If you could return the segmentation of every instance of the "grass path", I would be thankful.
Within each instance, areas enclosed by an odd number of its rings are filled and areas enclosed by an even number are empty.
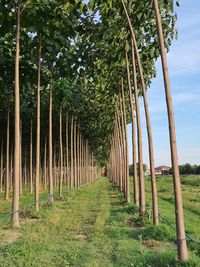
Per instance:
[[[175,245],[167,240],[167,236],[163,234],[163,227],[156,229],[151,226],[145,228],[139,226],[135,212],[133,207],[127,206],[123,199],[122,194],[106,179],[100,179],[95,182],[79,190],[66,194],[62,200],[56,199],[54,205],[50,207],[44,204],[39,215],[39,219],[23,219],[21,229],[12,231],[5,225],[0,225],[0,233],[1,237],[0,244],[0,267],[27,267],[31,266],[38,267],[63,267],[67,266],[80,267],[140,267],[163,267],[178,266],[175,259],[176,255]],[[25,216],[33,217],[34,213],[30,212]],[[199,266],[198,265],[182,265],[180,266]],[[158,237],[165,240],[160,242]],[[25,202],[31,201],[27,198]]]

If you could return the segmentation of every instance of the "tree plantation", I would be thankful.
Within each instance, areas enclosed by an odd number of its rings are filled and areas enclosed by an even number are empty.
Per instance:
[[[175,5],[179,6],[179,1],[165,0],[110,0],[106,1],[98,0],[2,0],[0,4],[0,174],[0,233],[2,237],[0,244],[0,266],[109,266],[200,266],[200,237],[198,217],[200,213],[199,206],[189,206],[190,193],[194,191],[195,197],[194,202],[198,205],[199,185],[199,177],[180,179],[174,118],[167,58],[166,54],[169,50],[172,42],[177,37]],[[172,176],[157,179],[155,171],[155,158],[151,117],[148,102],[149,88],[152,80],[156,75],[156,60],[161,57],[164,86],[157,90],[165,90],[171,158]],[[132,125],[132,156],[133,162],[129,163],[129,146],[127,128],[128,123]],[[150,177],[144,177],[144,157],[147,153],[149,157]],[[141,114],[141,102],[145,112],[146,129],[142,129]],[[148,151],[144,149],[143,130],[147,132]],[[129,173],[129,164],[133,164],[133,178]],[[183,204],[186,211],[186,229],[185,226]],[[191,215],[193,224],[187,224]],[[182,195],[181,181],[184,186]]]

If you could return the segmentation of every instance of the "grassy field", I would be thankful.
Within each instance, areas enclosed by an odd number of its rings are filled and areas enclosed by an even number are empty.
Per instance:
[[[200,240],[200,176],[183,176],[181,179],[182,183],[183,199],[184,210],[185,220],[186,232],[194,238]],[[173,184],[172,177],[170,176],[161,176],[157,178],[158,189],[159,203],[159,210],[160,214],[171,222],[175,225],[174,210]],[[151,203],[151,195],[150,178],[146,178],[147,203]]]
[[[133,205],[127,206],[123,199],[122,194],[107,179],[103,178],[79,190],[72,192],[66,192],[63,199],[55,199],[54,205],[50,206],[44,201],[39,214],[35,214],[32,207],[28,207],[22,214],[21,229],[17,229],[11,230],[9,226],[9,217],[3,218],[0,222],[0,267],[27,267],[31,266],[38,267],[63,267],[67,266],[78,267],[127,267],[145,267],[200,266],[200,261],[198,257],[194,255],[194,248],[191,248],[191,258],[190,262],[183,264],[179,264],[176,259],[175,233],[167,226],[163,224],[156,228],[152,226],[149,220],[142,222],[138,219],[137,212]],[[186,227],[188,232],[196,238],[199,238],[200,233],[198,212],[199,208],[197,200],[199,192],[199,184],[195,185],[191,185],[190,178],[184,178],[184,203],[186,211]],[[160,212],[166,217],[173,222],[174,216],[171,181],[171,177],[162,177],[158,179],[159,188]],[[8,212],[10,208],[11,202],[5,202],[0,200],[0,217]],[[22,207],[32,202],[33,198],[27,195],[22,198]],[[149,178],[146,178],[147,191],[147,202],[150,203]],[[45,193],[41,196],[45,199]]]

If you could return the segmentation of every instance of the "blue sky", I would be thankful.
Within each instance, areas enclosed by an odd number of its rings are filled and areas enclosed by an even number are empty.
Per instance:
[[[195,0],[191,1],[187,0],[180,0],[181,7],[177,8],[176,9],[178,16],[177,27],[179,34],[179,38],[173,42],[170,52],[167,54],[171,84],[171,88],[175,115],[177,140],[179,161],[180,165],[188,162],[192,164],[200,164],[200,0]],[[170,156],[169,143],[168,124],[162,72],[161,71],[161,64],[160,59],[157,62],[157,76],[152,82],[152,84],[148,91],[148,97],[150,109],[153,134],[154,139],[155,159],[156,165],[171,165]],[[144,112],[142,100],[140,104],[141,109],[143,133],[143,146],[144,162],[149,165],[148,152],[148,148]],[[129,161],[132,162],[131,129],[131,125],[128,126],[129,148]]]

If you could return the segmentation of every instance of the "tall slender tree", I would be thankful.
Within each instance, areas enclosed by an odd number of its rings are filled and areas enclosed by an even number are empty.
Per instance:
[[[30,163],[29,177],[30,187],[30,192],[32,195],[33,191],[33,129],[32,120],[31,118],[30,133],[30,161],[29,159]]]
[[[60,170],[59,185],[59,196],[61,199],[62,195],[62,191],[63,177],[63,150],[62,135],[62,98],[60,101],[60,113],[59,111],[60,115],[59,113],[60,117],[59,115],[60,119]]]
[[[69,189],[69,117],[67,112],[66,114],[66,177],[67,189]]]
[[[158,202],[157,189],[155,173],[154,153],[153,146],[153,139],[151,126],[149,109],[148,104],[145,82],[143,72],[142,66],[141,62],[138,48],[136,38],[134,31],[129,14],[125,5],[124,0],[121,0],[127,19],[129,26],[132,38],[131,37],[132,47],[134,46],[138,65],[141,83],[144,103],[144,107],[146,120],[147,132],[148,138],[149,152],[149,156],[151,175],[152,194],[153,214],[153,220],[155,225],[158,225],[159,218],[158,215]]]
[[[3,140],[2,138],[1,145],[1,164],[0,169],[1,167],[0,174],[0,192],[4,191],[3,190],[3,159],[4,161],[3,156]]]
[[[40,92],[41,74],[41,60],[42,44],[41,35],[39,32],[38,39],[38,68],[37,87],[37,126],[36,145],[36,170],[35,189],[35,206],[37,213],[39,210],[39,203],[40,177]]]
[[[179,259],[183,261],[188,259],[188,255],[186,239],[185,233],[184,218],[183,210],[182,195],[180,177],[179,173],[178,160],[176,140],[175,125],[173,109],[171,94],[169,74],[165,46],[164,37],[162,27],[162,23],[158,4],[157,0],[153,0],[153,6],[155,14],[157,26],[158,35],[159,39],[161,54],[162,65],[165,89],[166,101],[168,114],[169,132],[170,137],[171,157],[172,166],[173,174],[174,189],[175,203],[176,227],[177,231],[177,243],[178,255]]]
[[[134,93],[135,99],[136,115],[137,127],[138,147],[138,151],[139,171],[139,182],[140,186],[139,203],[139,211],[141,216],[144,216],[145,212],[145,185],[144,181],[143,162],[143,155],[142,136],[142,131],[141,122],[140,109],[139,105],[138,92],[137,77],[136,73],[135,56],[135,52],[133,44],[132,46],[132,61],[133,75]]]
[[[48,150],[49,154],[49,183],[48,192],[50,197],[49,198],[49,202],[52,203],[53,201],[53,158],[53,150],[52,145],[53,147],[52,141],[53,143],[52,136],[52,81],[51,81],[49,89],[49,152]],[[55,175],[54,178],[55,180]]]
[[[45,137],[44,152],[44,159],[43,172],[43,176],[44,188],[46,191],[47,185],[47,158],[46,160],[47,156],[47,138]]]
[[[8,200],[9,198],[10,179],[10,168],[9,164],[10,158],[10,110],[8,110],[7,115],[7,133],[6,150],[6,172],[5,189],[5,199]]]
[[[73,148],[74,148],[73,142],[74,126],[74,117],[72,114],[71,121],[71,140],[70,138],[71,144],[70,143],[71,147],[71,151],[70,158],[71,162],[70,167],[71,171],[70,184],[70,189],[72,189],[74,185],[74,152]]]
[[[128,82],[129,94],[131,110],[132,128],[132,146],[133,164],[133,182],[134,188],[133,186],[134,198],[134,204],[137,206],[139,206],[139,194],[138,185],[137,168],[136,149],[136,143],[135,124],[135,114],[134,107],[132,90],[131,86],[131,82],[129,64],[128,54],[126,51],[126,60],[127,76]]]
[[[122,103],[123,109],[124,125],[124,129],[125,145],[125,169],[126,177],[125,175],[126,183],[126,199],[127,203],[130,203],[130,186],[129,175],[129,171],[128,154],[128,142],[127,133],[126,124],[127,126],[126,111],[125,101],[124,90],[124,83],[122,79],[121,86]]]
[[[74,142],[73,140],[74,146],[74,186],[76,189],[77,185],[77,127],[76,118],[74,121]]]
[[[15,149],[14,154],[15,152],[14,163],[14,189],[13,193],[12,212],[12,223],[14,227],[19,227],[19,192],[20,166],[19,162],[20,152],[20,95],[19,78],[19,74],[20,44],[20,20],[21,10],[19,2],[18,3],[16,9],[16,15],[17,19],[16,28],[16,47],[15,68]]]

